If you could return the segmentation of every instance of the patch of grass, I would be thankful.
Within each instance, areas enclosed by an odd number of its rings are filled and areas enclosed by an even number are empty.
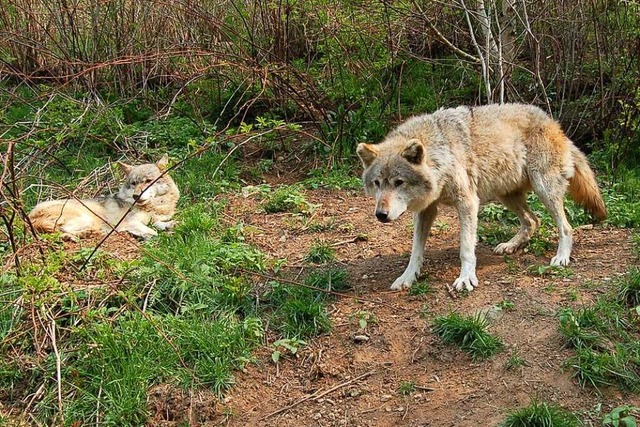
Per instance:
[[[286,338],[294,338],[303,339],[327,332],[331,329],[331,323],[325,306],[326,294],[309,288],[288,284],[272,282],[270,291],[266,296],[267,303],[271,309],[271,326]]]
[[[266,213],[272,213],[289,212],[303,214],[310,214],[318,207],[308,201],[296,186],[280,186],[268,194],[266,196],[261,205]]]
[[[515,304],[513,301],[504,299],[505,300],[500,301],[496,306],[505,311],[514,311],[516,308]]]
[[[411,288],[409,288],[408,294],[411,296],[420,296],[429,294],[434,292],[428,279],[424,278],[413,284]]]
[[[318,264],[324,264],[333,261],[335,258],[335,250],[331,246],[326,243],[320,241],[316,241],[310,248],[308,252],[305,257],[305,261]]]
[[[617,290],[616,300],[621,304],[631,309],[636,308],[640,306],[640,268],[636,267],[629,271],[627,275],[620,283]]]
[[[555,266],[544,264],[534,264],[527,267],[527,272],[532,275],[535,276],[551,278],[567,278],[573,276],[573,270],[569,267],[563,267]]]
[[[397,391],[400,395],[404,396],[408,396],[416,392],[417,389],[414,381],[402,381],[398,387]]]
[[[527,363],[526,359],[523,358],[516,349],[514,349],[505,363],[505,368],[510,370],[515,369],[519,367],[525,366]]]
[[[488,324],[487,320],[479,317],[465,316],[453,312],[445,316],[441,316],[434,319],[434,331],[445,343],[458,345],[475,360],[488,358],[494,355],[503,348],[503,344],[500,338],[493,336],[486,331]]]
[[[341,164],[329,169],[321,168],[315,169],[310,172],[308,177],[301,182],[307,188],[313,189],[342,190],[360,190],[362,187],[362,182],[355,171],[347,164]]]
[[[304,283],[309,286],[329,291],[343,292],[349,289],[350,285],[347,280],[347,271],[343,268],[332,266],[314,270],[307,276]]]
[[[369,324],[374,324],[378,321],[374,314],[368,311],[364,310],[359,310],[354,314],[350,315],[350,319],[356,319],[358,323],[359,329],[364,330],[368,327]]]
[[[610,293],[598,299],[592,306],[579,309],[566,308],[559,312],[559,329],[569,345],[575,349],[575,354],[564,363],[573,370],[574,375],[583,386],[589,385],[595,388],[614,385],[624,390],[635,392],[640,391],[640,336],[637,329],[637,312],[633,292],[628,294],[630,283],[634,283],[635,275],[620,280],[620,281]],[[627,305],[629,295],[631,295],[631,306]]]
[[[529,406],[515,410],[508,414],[506,418],[500,425],[500,427],[578,427],[578,418],[572,413],[558,406],[548,404],[545,402],[540,403],[534,400]]]

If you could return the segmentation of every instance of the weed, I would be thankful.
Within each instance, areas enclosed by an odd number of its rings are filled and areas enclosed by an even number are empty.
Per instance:
[[[296,355],[300,347],[307,345],[307,343],[303,340],[295,338],[284,338],[274,342],[272,346],[273,348],[271,357],[274,363],[278,363],[280,359],[283,354],[283,352],[287,352],[292,355]]]
[[[291,213],[310,214],[319,206],[309,203],[302,193],[294,186],[281,186],[276,189],[267,195],[262,203],[262,207],[266,213],[293,212]]]
[[[450,230],[451,229],[451,225],[446,221],[444,221],[440,219],[436,219],[433,226],[435,229],[441,232]]]
[[[503,310],[508,311],[513,311],[517,308],[516,307],[514,302],[510,300],[503,300],[496,304],[496,306]]]
[[[361,330],[365,330],[369,324],[373,324],[377,323],[377,319],[375,315],[365,310],[358,310],[355,314],[350,316],[351,319],[357,319],[358,325]]]
[[[310,231],[315,233],[324,232],[332,230],[336,227],[336,221],[335,217],[331,217],[324,221],[313,221],[308,224],[307,227]]]
[[[479,317],[464,317],[457,313],[453,312],[446,316],[441,316],[434,319],[434,331],[445,343],[459,345],[465,352],[469,353],[474,360],[487,358],[495,354],[502,349],[503,343],[499,338],[489,334],[486,330],[488,324],[487,320]]]
[[[516,410],[508,414],[505,420],[499,425],[502,427],[578,427],[578,420],[576,416],[560,407],[548,404],[545,402],[540,403],[534,400],[529,406]]]
[[[555,266],[543,264],[533,264],[528,267],[527,270],[528,273],[534,276],[546,277],[557,278],[567,278],[573,276],[573,271],[570,267],[565,267]]]
[[[311,246],[306,256],[305,255],[305,260],[312,263],[320,264],[324,264],[334,260],[335,258],[335,250],[329,245],[323,242],[318,241]]]
[[[518,351],[516,350],[518,349],[513,349],[509,357],[505,363],[505,368],[511,370],[520,367],[525,366],[527,363],[526,359],[520,356]]]
[[[429,282],[427,278],[423,278],[412,285],[409,289],[408,294],[412,296],[417,296],[426,295],[434,292],[434,291]]]
[[[417,390],[416,385],[414,381],[402,381],[398,387],[397,391],[400,395],[404,396],[408,396],[412,394]]]
[[[603,420],[603,427],[637,427],[637,422],[640,418],[640,407],[637,407],[629,405],[625,405],[614,408],[609,414],[607,414]]]

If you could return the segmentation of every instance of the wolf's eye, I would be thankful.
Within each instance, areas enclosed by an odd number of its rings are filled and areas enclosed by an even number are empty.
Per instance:
[[[374,180],[374,182],[375,186],[379,188],[380,186],[380,181],[378,179]]]
[[[403,183],[404,185],[404,181],[400,179],[396,180],[394,182],[395,187],[398,187],[402,185]]]

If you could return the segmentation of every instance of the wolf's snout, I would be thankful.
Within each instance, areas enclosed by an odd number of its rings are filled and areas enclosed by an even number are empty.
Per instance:
[[[377,210],[375,214],[377,219],[381,222],[386,223],[390,221],[389,217],[388,216],[388,211]]]

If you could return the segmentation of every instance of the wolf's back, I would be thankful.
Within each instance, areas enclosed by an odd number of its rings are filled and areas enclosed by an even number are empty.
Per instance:
[[[590,166],[586,157],[575,145],[571,144],[571,152],[574,164],[574,175],[569,181],[569,193],[574,200],[581,205],[597,220],[604,220],[606,217],[606,208],[596,181],[594,173]]]

